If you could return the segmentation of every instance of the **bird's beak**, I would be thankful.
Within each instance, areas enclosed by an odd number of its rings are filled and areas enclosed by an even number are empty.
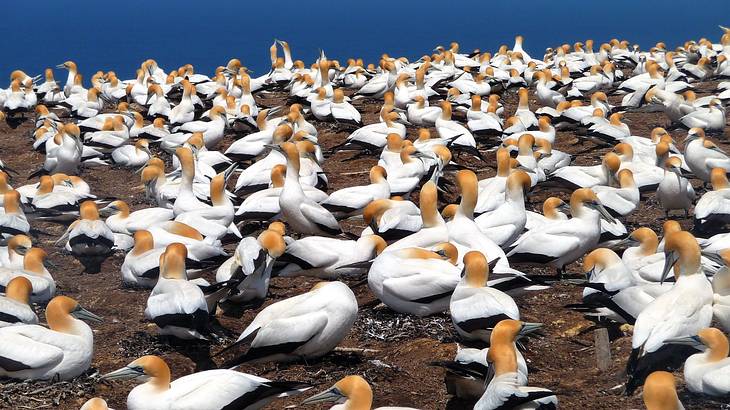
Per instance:
[[[433,157],[425,153],[418,151],[416,151],[412,154],[411,155],[412,157],[421,158],[428,158],[433,159]]]
[[[264,144],[264,147],[267,148],[277,151],[281,153],[285,153],[284,152],[280,145],[272,144]]]
[[[106,207],[99,209],[99,214],[102,216],[108,216],[112,214],[114,209],[110,208],[110,205],[107,205]]]
[[[55,68],[62,69],[66,68],[64,64],[59,64],[55,66],[57,67]]]
[[[103,375],[101,377],[102,380],[127,380],[136,378],[142,375],[140,372],[132,368],[126,366],[119,369]]]
[[[660,281],[660,284],[664,284],[663,283],[678,260],[679,256],[677,252],[671,251],[673,252],[665,252],[665,258],[664,265]]]
[[[525,322],[527,323],[523,323],[523,325],[518,334],[518,338],[526,336],[542,328],[543,324],[541,323],[531,323]]]
[[[681,177],[682,175],[682,171],[680,167],[675,166],[671,166],[668,170],[671,172],[675,173],[676,175]]]
[[[638,246],[641,244],[637,240],[630,236],[626,238],[625,238],[618,242],[617,242],[615,247],[619,248],[624,247],[633,247]]]
[[[569,214],[571,213],[571,209],[569,205],[565,203],[560,204],[557,209],[563,213]]]
[[[78,319],[82,320],[86,320],[98,323],[103,322],[103,318],[87,310],[80,306],[78,306],[75,310],[71,312],[71,315]]]
[[[335,386],[318,394],[310,397],[304,400],[301,404],[311,404],[325,402],[336,402],[345,397],[341,393]]]
[[[601,217],[610,223],[614,223],[616,221],[615,219],[600,202],[596,201],[595,201],[590,204],[591,207],[600,213]]]
[[[691,346],[696,348],[705,347],[698,335],[692,336],[687,336],[664,339],[664,343],[670,344],[685,345]]]
[[[52,270],[57,270],[58,267],[54,263],[47,259],[45,260],[44,260],[43,264],[46,268],[50,268]]]
[[[235,162],[229,166],[225,171],[224,169],[224,178],[226,182],[228,181],[233,174],[237,169],[238,167],[238,163],[235,163]]]

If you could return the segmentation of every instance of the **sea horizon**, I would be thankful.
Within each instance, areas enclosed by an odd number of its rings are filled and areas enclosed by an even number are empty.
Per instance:
[[[677,1],[617,1],[610,9],[573,0],[559,3],[513,4],[455,3],[456,10],[435,18],[428,2],[371,0],[364,8],[359,2],[345,8],[338,2],[325,1],[304,6],[286,0],[276,5],[236,3],[224,1],[200,6],[190,1],[145,3],[140,0],[125,1],[124,7],[106,8],[87,0],[72,3],[46,3],[28,19],[7,19],[0,32],[7,41],[0,64],[0,85],[6,88],[10,72],[19,68],[32,75],[43,74],[44,68],[53,68],[58,79],[65,79],[65,72],[54,67],[68,60],[75,61],[86,82],[93,72],[114,70],[119,78],[132,79],[141,62],[153,57],[166,72],[190,62],[198,73],[209,74],[232,58],[238,58],[258,76],[268,72],[270,65],[268,48],[275,38],[289,41],[294,57],[311,65],[322,48],[330,59],[338,59],[343,65],[347,58],[363,58],[366,63],[377,63],[382,53],[397,57],[403,56],[412,61],[432,52],[434,47],[457,41],[465,53],[477,49],[494,52],[503,44],[511,47],[517,34],[525,36],[525,49],[534,58],[542,59],[546,48],[594,39],[596,46],[613,38],[625,39],[647,50],[661,40],[670,48],[704,37],[717,43],[722,33],[718,25],[730,25],[730,1],[714,0],[703,2],[701,8],[713,10],[688,17],[671,9],[683,5]],[[18,15],[24,10],[18,2],[11,2],[9,15]],[[58,25],[73,25],[62,31]]]

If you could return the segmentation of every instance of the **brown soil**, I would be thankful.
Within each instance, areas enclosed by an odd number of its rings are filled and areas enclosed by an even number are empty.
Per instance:
[[[117,369],[143,354],[160,354],[171,367],[174,378],[213,366],[208,357],[223,346],[170,341],[156,336],[156,326],[144,321],[143,312],[149,291],[122,288],[119,273],[124,254],[116,254],[104,263],[101,273],[94,275],[82,274],[82,266],[53,244],[66,227],[47,223],[38,223],[33,226],[49,234],[36,238],[37,245],[47,250],[51,260],[58,268],[52,271],[60,293],[76,298],[83,306],[105,318],[104,324],[94,325],[96,351],[90,372],[69,383],[21,382],[1,380],[0,409],[36,408],[78,409],[87,398],[98,396],[105,398],[113,408],[124,409],[127,394],[135,383],[99,382],[91,376]],[[357,323],[341,346],[376,350],[367,354],[333,353],[310,363],[242,365],[239,370],[272,379],[308,382],[315,386],[313,392],[328,387],[346,374],[362,374],[372,385],[375,397],[374,406],[397,405],[429,409],[468,409],[474,404],[450,400],[443,382],[444,370],[428,366],[430,361],[452,359],[456,349],[456,340],[448,314],[422,319],[394,313],[378,305],[366,285],[357,281],[350,281],[362,307]],[[626,397],[619,386],[625,378],[623,371],[630,349],[630,337],[624,336],[612,342],[612,365],[606,373],[596,370],[592,333],[577,334],[591,324],[579,314],[566,309],[564,305],[580,301],[581,288],[559,283],[548,290],[528,295],[517,300],[524,320],[544,323],[545,337],[529,343],[526,355],[530,369],[530,384],[555,390],[564,409],[597,409],[644,408],[640,395]],[[13,186],[25,184],[25,178],[43,162],[43,155],[32,150],[30,134],[34,125],[29,119],[13,129],[5,124],[0,125],[3,141],[0,158],[21,174],[12,181]],[[96,168],[87,170],[82,174],[97,196],[123,199],[136,209],[146,206],[139,184],[139,176],[125,169]],[[347,161],[353,154],[340,152],[323,163],[330,182],[330,191],[366,182],[368,169],[377,162],[371,157]],[[555,148],[578,155],[575,164],[594,164],[606,150],[590,143],[576,144],[572,132],[559,132]],[[639,210],[623,221],[629,229],[647,225],[659,233],[664,217],[652,193],[647,194]],[[267,304],[302,293],[317,281],[305,278],[284,279],[274,278]],[[235,339],[260,309],[220,315],[216,318],[228,338],[227,343]],[[647,136],[654,126],[669,126],[662,113],[627,113],[633,135]],[[331,124],[315,123],[320,132],[320,144],[326,149],[339,144],[349,133]],[[728,408],[727,403],[691,395],[680,387],[680,395],[687,408],[707,409]],[[488,163],[480,163],[465,157],[458,160],[477,170],[480,178],[494,175],[494,153],[486,153]],[[376,122],[380,102],[358,101],[354,103],[363,114],[365,123]],[[567,199],[568,194],[536,190],[528,196],[528,206],[538,210],[546,196],[558,194]],[[276,409],[300,403],[301,397],[275,402],[267,408]],[[502,97],[509,113],[515,109],[516,95],[508,93]],[[259,100],[264,105],[276,105],[285,102],[281,94]],[[356,222],[346,222],[342,228],[357,234],[363,227]],[[699,85],[700,95],[713,90],[716,82]],[[671,132],[680,146],[687,131],[677,130]],[[551,270],[523,267],[525,272],[553,274]],[[231,134],[226,137],[221,151],[236,138]],[[715,139],[723,148],[730,149],[724,137]],[[580,274],[580,265],[572,264],[568,271]],[[691,220],[681,219],[682,225],[688,229],[692,226]],[[700,181],[692,181],[701,194]],[[409,129],[409,136],[415,135],[415,129]],[[225,246],[232,251],[236,243]],[[611,97],[613,104],[621,98]]]

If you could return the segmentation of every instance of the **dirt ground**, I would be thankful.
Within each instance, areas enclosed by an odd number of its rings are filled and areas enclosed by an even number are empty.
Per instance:
[[[217,315],[217,322],[228,339],[220,344],[186,343],[158,337],[155,325],[144,321],[143,312],[149,291],[121,287],[120,268],[124,255],[119,253],[108,259],[98,275],[82,274],[82,265],[53,244],[66,227],[47,223],[35,223],[34,227],[44,232],[35,239],[37,246],[44,248],[57,268],[51,272],[57,281],[58,293],[73,297],[89,310],[106,318],[104,323],[92,326],[95,336],[95,352],[91,370],[74,381],[61,383],[0,381],[0,409],[38,408],[77,409],[90,397],[104,397],[112,408],[123,409],[133,382],[100,382],[93,376],[117,369],[143,354],[159,354],[168,362],[174,378],[215,366],[208,356],[234,340],[260,309]],[[379,305],[365,283],[352,279],[351,284],[361,306],[357,323],[340,346],[373,350],[364,354],[337,352],[307,363],[242,365],[239,370],[272,379],[307,382],[315,386],[312,392],[328,387],[347,374],[361,374],[372,384],[375,398],[374,406],[397,405],[428,409],[469,409],[473,404],[450,399],[443,384],[444,370],[427,365],[431,361],[452,359],[456,349],[456,339],[448,313],[421,319],[395,313]],[[619,337],[611,343],[612,365],[606,372],[597,371],[592,333],[578,334],[591,324],[580,315],[563,307],[581,300],[581,288],[568,284],[556,284],[551,289],[527,295],[517,300],[524,321],[544,323],[545,337],[529,342],[525,355],[530,371],[530,385],[549,388],[557,393],[562,409],[616,409],[643,408],[640,393],[628,398],[622,394],[623,371],[630,349],[630,336]],[[25,185],[27,176],[43,163],[43,155],[31,149],[33,121],[27,120],[14,128],[0,123],[0,158],[20,173],[12,181],[12,186]],[[115,168],[86,169],[82,175],[97,196],[124,199],[135,209],[147,206],[140,188],[139,176],[128,170]],[[377,162],[374,157],[350,160],[352,153],[340,152],[326,160],[323,165],[330,182],[329,191],[367,182],[367,170]],[[555,148],[577,155],[575,164],[594,164],[607,149],[598,147],[589,142],[576,143],[573,132],[559,132]],[[645,225],[660,233],[664,216],[652,192],[644,196],[640,209],[624,220],[628,230]],[[309,278],[274,278],[266,305],[302,293],[317,281]],[[670,125],[662,113],[627,113],[633,135],[648,136],[653,127]],[[346,130],[310,119],[318,127],[321,144],[325,150],[339,143],[349,134]],[[730,408],[729,401],[711,400],[690,394],[680,387],[680,397],[688,409]],[[459,161],[477,170],[481,179],[494,174],[494,152],[486,152],[487,164],[464,158]],[[366,123],[376,122],[380,103],[371,101],[355,101]],[[537,189],[528,195],[528,207],[539,210],[544,199],[552,194],[567,198],[569,194]],[[297,407],[306,395],[270,404],[269,409]],[[272,106],[286,102],[282,93],[260,98],[260,104]],[[507,93],[502,98],[508,112],[514,112],[517,95]],[[342,225],[345,230],[359,234],[363,224],[349,221]],[[671,130],[679,147],[686,134],[686,130]],[[552,270],[523,267],[524,272],[553,274]],[[221,152],[236,138],[231,132],[222,143]],[[697,86],[700,91],[713,91],[715,82]],[[576,263],[567,268],[571,274],[580,275],[580,265]],[[723,137],[713,139],[729,151],[730,143]],[[680,219],[683,226],[690,230],[693,221]],[[704,192],[699,181],[692,181],[700,194]],[[452,195],[443,198],[442,205],[456,198]],[[232,251],[237,243],[231,241],[225,247]],[[416,129],[409,129],[409,137],[414,138]],[[614,104],[621,97],[610,97]],[[327,407],[307,406],[313,410]]]

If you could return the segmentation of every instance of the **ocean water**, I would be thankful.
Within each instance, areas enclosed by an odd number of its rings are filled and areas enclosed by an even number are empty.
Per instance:
[[[649,48],[660,40],[673,47],[687,40],[706,37],[717,43],[721,33],[718,24],[730,26],[730,0],[639,0],[585,1],[571,0],[549,1],[503,1],[389,0],[227,1],[157,1],[127,0],[123,2],[77,1],[7,2],[0,30],[2,56],[0,60],[0,86],[6,86],[10,71],[20,68],[31,74],[42,74],[43,70],[69,60],[76,61],[85,79],[98,70],[115,70],[121,79],[132,78],[140,62],[147,58],[155,58],[166,71],[191,62],[199,72],[208,74],[235,56],[258,75],[269,69],[268,48],[275,38],[288,40],[295,58],[311,64],[321,47],[331,59],[361,58],[375,64],[382,53],[414,59],[431,52],[435,46],[458,41],[463,51],[496,49],[502,44],[512,45],[515,34],[525,35],[525,48],[533,57],[541,58],[546,47],[593,38],[599,44],[615,37]],[[57,79],[64,79],[66,74],[56,70]]]

